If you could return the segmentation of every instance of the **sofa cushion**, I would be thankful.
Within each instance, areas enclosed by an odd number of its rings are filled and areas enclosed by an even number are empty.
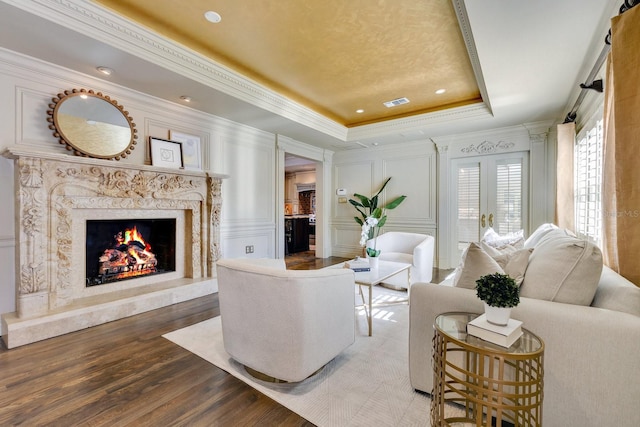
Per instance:
[[[591,306],[618,311],[640,316],[640,288],[635,285],[612,270],[608,267],[604,266],[596,292]]]
[[[585,305],[590,305],[594,297],[602,269],[602,257],[600,249],[592,243],[578,238],[562,229],[550,230],[542,237],[529,258],[529,263],[519,296],[572,304]]]

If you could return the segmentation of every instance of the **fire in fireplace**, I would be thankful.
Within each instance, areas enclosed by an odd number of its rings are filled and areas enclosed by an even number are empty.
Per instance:
[[[176,219],[138,219],[136,220],[88,220],[86,236],[86,286],[92,286],[149,275],[175,271],[175,259]]]

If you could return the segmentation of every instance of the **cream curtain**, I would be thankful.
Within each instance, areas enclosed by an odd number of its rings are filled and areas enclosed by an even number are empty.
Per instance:
[[[640,90],[638,85],[640,78],[640,6],[631,9],[612,19],[612,42],[607,69],[607,84],[605,94],[603,189],[603,229],[604,239],[603,250],[606,264],[640,287],[640,193]]]
[[[556,199],[555,222],[559,227],[571,230],[575,230],[575,210],[574,187],[574,149],[576,133],[575,132],[575,123],[566,123],[557,125],[557,148],[556,171],[557,186],[556,187]]]

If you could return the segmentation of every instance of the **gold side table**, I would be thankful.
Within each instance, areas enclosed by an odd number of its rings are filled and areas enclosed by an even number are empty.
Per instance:
[[[542,426],[543,378],[543,363],[544,343],[540,338],[523,328],[523,335],[509,348],[498,346],[466,333],[466,324],[479,315],[470,313],[443,313],[436,318],[434,326],[435,331],[433,339],[433,361],[434,381],[431,405],[431,425],[435,427],[452,425],[501,426],[503,420],[517,426]],[[459,416],[460,410],[452,409],[450,403],[462,409],[464,414]]]

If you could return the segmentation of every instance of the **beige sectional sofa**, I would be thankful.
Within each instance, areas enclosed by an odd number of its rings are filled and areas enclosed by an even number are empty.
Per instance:
[[[610,269],[597,264],[600,254],[597,248],[565,231],[546,225],[543,233],[540,228],[525,243],[524,249],[532,250],[521,287],[521,302],[512,312],[513,318],[523,321],[523,326],[543,339],[545,344],[543,420],[545,426],[600,427],[604,426],[631,427],[640,426],[640,362],[640,289]],[[458,283],[453,287],[450,279],[442,284],[417,283],[411,287],[410,300],[409,366],[411,385],[418,390],[431,393],[433,382],[432,353],[433,321],[439,313],[459,311],[481,313],[484,305],[476,296],[473,283]]]

